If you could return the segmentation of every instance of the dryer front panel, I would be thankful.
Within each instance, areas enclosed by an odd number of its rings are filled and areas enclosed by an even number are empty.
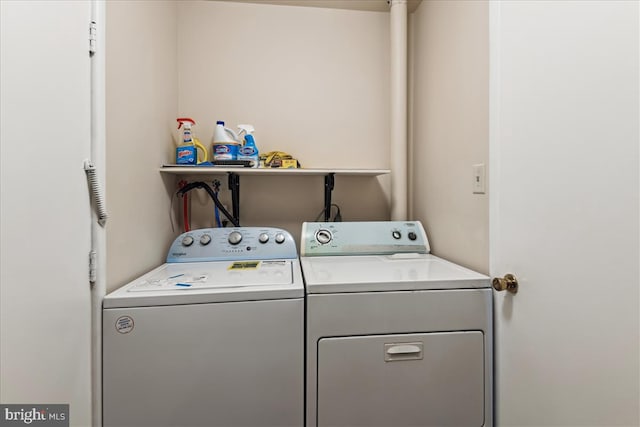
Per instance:
[[[401,427],[406,426],[493,426],[492,406],[493,370],[492,290],[488,289],[463,289],[459,290],[444,290],[323,294],[310,294],[307,298],[306,427],[331,426]]]
[[[318,341],[318,359],[317,426],[391,426],[398,427],[421,426],[482,426],[484,422],[484,336],[480,331],[360,336],[352,337],[324,338]]]

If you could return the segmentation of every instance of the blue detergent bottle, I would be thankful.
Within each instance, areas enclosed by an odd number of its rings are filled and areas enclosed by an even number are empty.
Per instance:
[[[259,156],[259,152],[254,139],[253,135],[249,134],[244,136],[244,143],[239,149],[237,160],[249,160],[253,162],[251,167],[255,168],[259,167],[259,163],[260,161]]]

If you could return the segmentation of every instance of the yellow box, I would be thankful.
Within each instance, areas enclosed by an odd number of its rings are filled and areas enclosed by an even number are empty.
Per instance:
[[[283,168],[298,168],[298,161],[295,159],[282,159],[281,161],[282,163],[280,167]]]

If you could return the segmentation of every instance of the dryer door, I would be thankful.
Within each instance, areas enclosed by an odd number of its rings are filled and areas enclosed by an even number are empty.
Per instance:
[[[481,331],[435,333],[322,338],[318,344],[318,379],[317,426],[393,426],[397,427],[434,425],[441,426],[484,426],[484,338]]]

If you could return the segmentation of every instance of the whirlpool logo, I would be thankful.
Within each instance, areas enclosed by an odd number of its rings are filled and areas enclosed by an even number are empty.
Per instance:
[[[69,427],[69,404],[52,404],[48,405],[44,404],[0,404],[0,426],[20,426],[29,425],[45,427]]]

